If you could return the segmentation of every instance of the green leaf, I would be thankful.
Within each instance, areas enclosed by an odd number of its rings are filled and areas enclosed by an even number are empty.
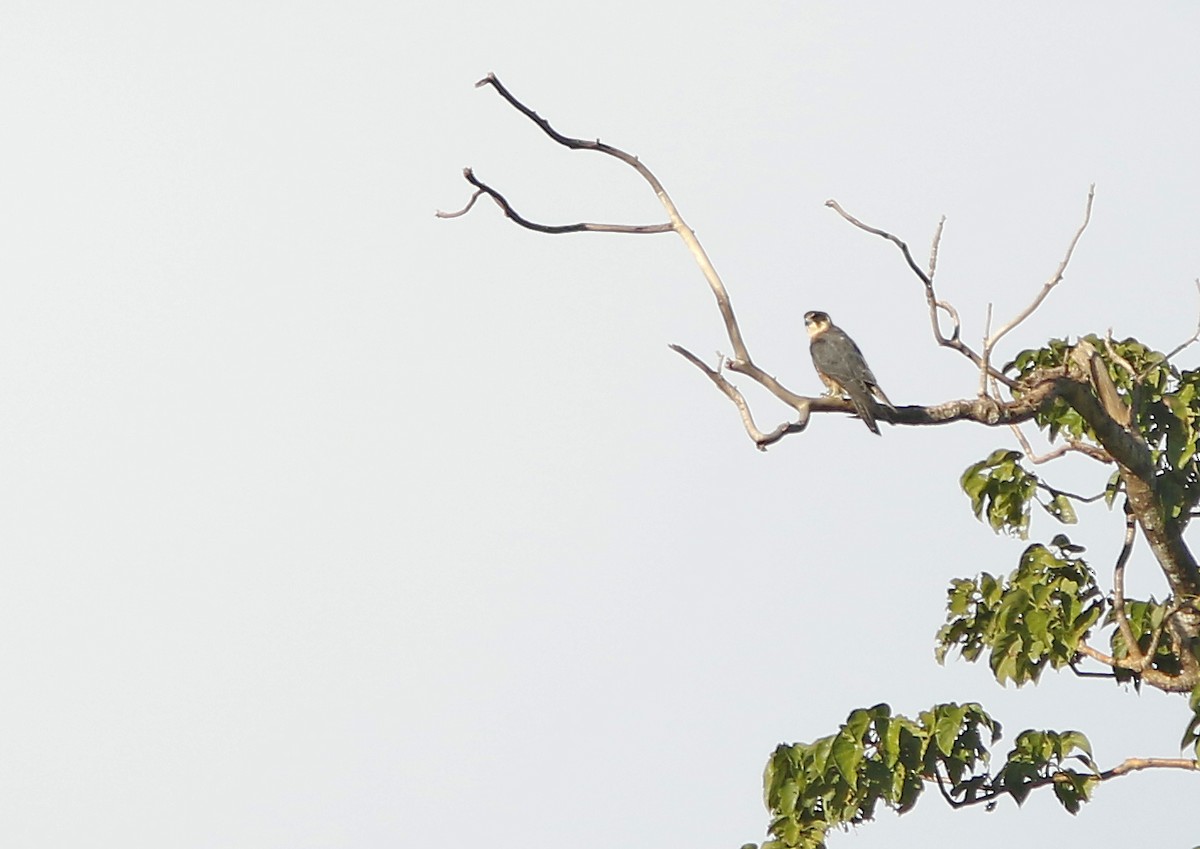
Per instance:
[[[1121,474],[1119,469],[1113,472],[1108,481],[1105,488],[1105,502],[1108,507],[1111,507],[1117,495],[1120,490]]]
[[[832,757],[838,771],[847,784],[853,789],[857,784],[857,770],[863,756],[863,747],[861,743],[843,734],[839,734],[834,738],[832,746]]]
[[[935,731],[935,738],[938,749],[944,755],[948,755],[952,752],[954,743],[960,733],[965,712],[964,708],[951,705],[947,706],[936,722]]]
[[[1077,521],[1076,513],[1068,497],[1060,493],[1054,496],[1048,504],[1043,505],[1046,510],[1056,519],[1064,524],[1075,524]]]

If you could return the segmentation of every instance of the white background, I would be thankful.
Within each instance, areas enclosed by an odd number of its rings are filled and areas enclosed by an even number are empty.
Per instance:
[[[972,518],[957,475],[1012,435],[969,425],[870,432],[848,416],[826,415],[763,455],[751,447],[729,402],[666,345],[680,342],[710,360],[729,348],[710,292],[676,236],[540,235],[514,227],[488,202],[453,222],[432,217],[467,200],[466,164],[538,221],[660,222],[656,199],[631,170],[602,156],[559,148],[476,80],[490,70],[564,132],[624,146],[657,171],[724,276],[755,360],[797,392],[817,393],[800,316],[824,308],[857,339],[893,402],[930,403],[973,395],[977,377],[964,359],[933,345],[921,288],[890,244],[854,229],[822,205],[827,198],[909,240],[922,260],[939,216],[948,215],[938,280],[977,341],[989,301],[1002,321],[1025,305],[1057,265],[1096,182],[1096,214],[1063,284],[998,353],[1000,361],[1049,337],[1115,329],[1166,350],[1194,332],[1199,265],[1197,10],[1186,4],[979,4],[713,3],[9,3],[0,15],[0,842],[7,847],[733,847],[765,837],[760,772],[774,745],[830,734],[852,708],[883,701],[912,714],[939,701],[980,700],[1007,729],[998,756],[1024,727],[1083,729],[1104,767],[1130,756],[1175,756],[1187,714],[1183,700],[1050,673],[1040,687],[1002,690],[983,666],[934,663],[931,646],[951,578],[1013,569],[1023,542],[997,537]],[[1025,805],[952,812],[931,792],[913,813],[831,837],[832,846],[1071,844],[1193,846],[1197,778],[1176,772],[1135,774],[1104,785],[1076,819],[1041,792]],[[1097,506],[1072,531],[1107,581],[1121,535],[1120,519]],[[1083,461],[1060,464],[1059,485],[1096,492],[1108,473]],[[1142,546],[1131,564],[1131,593],[1165,593]],[[789,413],[742,380],[766,430]],[[1034,536],[1059,530],[1040,513]]]

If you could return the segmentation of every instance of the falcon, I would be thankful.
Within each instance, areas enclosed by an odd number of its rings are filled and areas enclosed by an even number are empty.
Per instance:
[[[857,414],[874,434],[880,434],[874,415],[872,396],[891,409],[895,409],[878,385],[858,346],[843,330],[833,324],[828,314],[821,311],[805,312],[804,320],[810,340],[810,353],[818,375],[829,390],[827,394],[835,396],[844,395],[849,398]]]

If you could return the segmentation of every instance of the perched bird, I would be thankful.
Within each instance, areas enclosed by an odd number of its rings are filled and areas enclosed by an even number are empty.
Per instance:
[[[810,351],[815,369],[831,395],[845,395],[850,399],[857,414],[874,434],[880,433],[874,417],[872,395],[891,410],[895,409],[878,385],[876,379],[855,342],[842,330],[833,324],[828,314],[821,311],[809,311],[803,316],[810,339]]]

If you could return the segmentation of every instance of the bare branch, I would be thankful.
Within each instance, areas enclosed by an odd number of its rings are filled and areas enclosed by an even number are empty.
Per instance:
[[[1164,357],[1167,362],[1176,355],[1181,352],[1199,339],[1200,339],[1200,320],[1198,320],[1196,331],[1191,337],[1173,349]],[[1195,282],[1198,292],[1200,292],[1200,278],[1196,278]]]
[[[556,142],[571,149],[596,151],[618,159],[636,170],[650,186],[667,212],[670,223],[631,230],[615,229],[625,225],[604,225],[606,232],[661,232],[672,230],[680,236],[705,276],[716,299],[737,361],[753,365],[735,317],[729,297],[723,283],[695,234],[682,218],[676,206],[655,175],[635,156],[603,142],[569,137],[555,130],[549,122],[513,96],[494,74],[490,73],[476,83],[476,87],[490,86],[512,106],[532,121],[548,136]],[[542,232],[575,232],[598,228],[569,225],[569,229],[549,229]]]
[[[1080,453],[1102,463],[1109,464],[1114,462],[1113,458],[1103,449],[1085,442],[1070,440],[1043,454],[1039,455],[1034,452],[1028,440],[1018,426],[1014,425],[1011,428],[1027,459],[1035,465],[1039,465],[1062,456],[1068,453]],[[1086,501],[1096,499],[1080,499]]]
[[[1107,493],[1103,491],[1091,496],[1083,496],[1073,492],[1059,489],[1039,479],[1037,483],[1037,487],[1055,496],[1064,496],[1082,503],[1093,503],[1105,497]]]
[[[1077,244],[1090,221],[1094,197],[1095,184],[1089,188],[1085,210],[1084,220],[1075,233],[1069,244],[1066,254],[1053,275],[1048,279],[1041,290],[1031,303],[1015,317],[990,336],[986,347],[990,350],[1008,333],[1031,315],[1045,299],[1053,288],[1061,281]]]
[[[868,225],[844,210],[836,200],[828,199],[825,204],[849,222],[860,229],[888,240],[898,247],[909,267],[920,280],[924,286],[932,330],[939,345],[957,351],[967,358],[978,368],[982,369],[1010,388],[1016,385],[1015,381],[984,363],[982,357],[961,340],[961,323],[958,313],[952,305],[937,298],[933,282],[933,274],[936,270],[937,253],[945,218],[941,219],[935,232],[931,253],[928,274],[916,264],[906,243],[890,232]],[[939,311],[943,312],[951,318],[953,327],[949,337],[943,334],[940,324]]]
[[[482,189],[477,189],[471,196],[466,205],[461,209],[455,212],[446,212],[439,210],[435,210],[435,217],[443,219],[450,219],[459,217],[464,215],[471,210],[478,199],[484,193]],[[470,170],[465,168],[464,174]]]
[[[1149,768],[1168,768],[1189,770],[1193,771],[1200,770],[1200,762],[1195,759],[1179,758],[1128,758],[1120,764],[1099,774],[1100,780],[1105,780]]]
[[[1076,663],[1072,662],[1069,666],[1071,670],[1077,677],[1086,678],[1100,678],[1113,679],[1117,677],[1115,672],[1096,672],[1079,669]]]
[[[1020,399],[1005,402],[990,398],[965,399],[924,406],[903,406],[892,409],[882,408],[876,413],[880,418],[896,425],[919,426],[943,425],[959,421],[970,421],[989,426],[1004,426],[1029,420],[1058,394],[1058,382],[1061,378],[1051,376],[1031,385]],[[747,431],[758,448],[774,442],[786,435],[804,430],[812,413],[855,413],[850,399],[831,396],[808,397],[795,394],[756,367],[735,361],[726,361],[729,369],[751,377],[800,414],[799,422],[781,426],[768,435],[748,426]],[[681,346],[669,346],[702,370],[737,407],[745,424],[748,416],[744,399],[720,373],[705,364]]]
[[[608,224],[583,222],[564,225],[548,225],[534,222],[524,217],[516,211],[502,194],[477,178],[471,168],[464,168],[463,177],[472,185],[476,187],[476,191],[464,209],[454,213],[437,212],[437,217],[446,218],[458,217],[469,211],[481,194],[486,194],[496,203],[508,218],[526,229],[549,234],[561,234],[581,232],[602,232],[632,234],[645,234],[671,232],[675,229],[672,224],[636,225]]]
[[[678,353],[702,371],[734,404],[741,416],[746,431],[759,450],[765,451],[767,447],[788,434],[802,431],[806,428],[809,417],[807,404],[799,404],[800,418],[798,422],[781,424],[770,433],[764,433],[756,427],[751,413],[743,395],[718,371],[710,367],[689,351],[681,346],[672,344],[670,348]]]
[[[1200,677],[1193,672],[1186,671],[1177,675],[1171,675],[1149,666],[1142,669],[1139,662],[1125,659],[1119,659],[1104,653],[1085,643],[1080,643],[1077,647],[1078,653],[1113,669],[1123,669],[1137,673],[1145,684],[1167,693],[1189,693],[1200,681]]]
[[[943,215],[939,220],[932,240],[928,268],[927,276],[931,283],[935,275],[941,238],[943,233],[946,217]]]
[[[826,206],[831,208],[853,225],[867,232],[884,238],[896,245],[901,251],[909,267],[921,280],[927,288],[932,288],[932,276],[923,271],[915,262],[906,243],[891,233],[869,225],[846,212],[835,199],[830,199],[825,202]]]
[[[987,388],[990,369],[990,362],[991,346],[989,342],[989,336],[993,312],[993,304],[989,302],[986,310],[984,334],[982,342],[982,351],[980,367],[978,393],[982,398],[987,396]]]

